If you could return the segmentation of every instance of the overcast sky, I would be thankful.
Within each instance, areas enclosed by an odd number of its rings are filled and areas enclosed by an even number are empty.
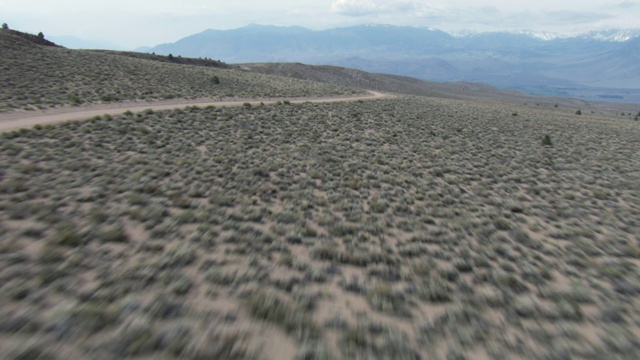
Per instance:
[[[447,31],[472,30],[476,31],[521,30],[545,31],[573,34],[599,29],[640,27],[640,0],[603,1],[599,0],[540,0],[530,1],[496,0],[477,1],[467,0],[313,0],[242,0],[238,1],[202,0],[177,1],[172,0],[0,0],[0,22],[7,22],[11,28],[34,33],[41,31],[47,36],[70,35],[93,40],[103,40],[131,49],[141,46],[175,41],[183,37],[209,29],[233,29],[252,23],[268,25],[297,25],[317,30],[341,26],[374,23],[436,28]]]

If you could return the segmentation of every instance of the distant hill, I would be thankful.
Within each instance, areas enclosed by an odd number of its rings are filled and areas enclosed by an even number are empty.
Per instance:
[[[186,37],[172,44],[164,44],[152,47],[150,51],[165,55],[171,53],[194,57],[209,57],[218,56],[223,57],[225,61],[234,63],[249,62],[264,62],[293,61],[312,63],[334,59],[369,55],[373,53],[386,57],[404,53],[423,55],[426,50],[438,51],[454,38],[439,30],[379,26],[359,26],[321,31],[314,31],[299,27],[283,27],[258,25],[254,24],[234,30],[207,30],[201,33]]]
[[[640,32],[635,30],[594,32],[574,37],[555,37],[548,34],[518,33],[482,33],[453,36],[437,29],[379,25],[364,25],[316,31],[298,27],[286,27],[251,25],[233,30],[208,30],[182,39],[174,43],[157,45],[147,51],[165,55],[170,54],[194,57],[209,57],[232,63],[265,62],[298,62],[318,65],[322,64],[356,68],[366,71],[402,75],[437,81],[462,81],[481,82],[504,88],[523,89],[531,92],[565,94],[570,88],[572,96],[579,97],[598,88],[602,92],[615,93],[619,89],[628,94],[630,89],[635,89],[640,100],[640,61],[634,61],[640,53],[637,44]]]

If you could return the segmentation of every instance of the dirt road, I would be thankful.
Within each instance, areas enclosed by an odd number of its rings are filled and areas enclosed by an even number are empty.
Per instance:
[[[137,101],[124,103],[90,105],[83,107],[54,109],[37,112],[23,111],[0,114],[0,132],[4,132],[24,128],[29,128],[38,124],[43,125],[91,118],[95,116],[110,115],[119,115],[127,111],[140,112],[148,109],[159,110],[182,108],[190,106],[240,106],[247,102],[254,105],[260,103],[273,104],[279,101],[287,100],[293,103],[316,102],[338,102],[375,99],[392,96],[370,90],[368,95],[319,98],[267,99],[244,99],[221,101],[209,99],[185,100],[179,100],[148,102]]]

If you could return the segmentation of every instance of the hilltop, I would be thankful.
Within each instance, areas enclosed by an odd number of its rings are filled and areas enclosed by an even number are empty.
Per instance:
[[[23,47],[26,43],[44,46],[55,47],[61,47],[61,46],[40,36],[19,31],[11,29],[0,29],[0,35],[3,36],[3,48],[10,49],[17,47]]]

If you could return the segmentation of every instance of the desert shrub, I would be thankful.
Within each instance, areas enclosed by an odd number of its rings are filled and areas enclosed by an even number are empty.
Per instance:
[[[52,360],[57,358],[55,352],[48,350],[46,344],[32,341],[28,341],[15,345],[10,345],[3,351],[3,355],[8,359],[23,360],[35,359],[42,360]]]
[[[69,95],[69,100],[71,105],[73,106],[77,106],[83,103],[79,96],[75,95]]]
[[[119,99],[116,95],[112,94],[105,94],[100,97],[100,100],[104,102],[112,102],[119,101]]]
[[[168,289],[174,294],[180,296],[186,295],[193,287],[193,281],[186,277],[180,276],[169,284]]]
[[[341,341],[341,346],[342,352],[352,358],[360,357],[364,358],[371,357],[374,355],[370,353],[366,357],[367,351],[371,351],[370,347],[370,343],[368,334],[366,333],[366,329],[362,327],[354,328],[356,329],[351,328],[344,332]]]
[[[97,301],[89,301],[91,302],[82,303],[72,308],[69,315],[73,324],[90,333],[95,333],[105,328],[115,324],[118,318],[118,312],[116,308],[106,303]]]
[[[123,243],[129,241],[129,237],[125,230],[124,226],[121,223],[116,225],[107,227],[103,229],[98,233],[98,237],[101,241],[106,242],[110,242]]]
[[[314,322],[308,310],[298,304],[290,304],[272,292],[258,291],[245,300],[244,305],[247,309],[255,318],[271,322],[280,326],[288,333],[297,339],[317,339],[320,335],[320,330]]]
[[[65,222],[57,226],[55,237],[56,235],[55,243],[60,245],[74,247],[79,246],[82,242],[82,236],[78,232],[75,225],[69,222]]]
[[[157,266],[161,269],[167,269],[180,268],[190,264],[196,259],[196,256],[193,245],[187,243],[175,245],[167,249],[157,261]]]
[[[494,220],[494,225],[497,230],[505,231],[511,229],[513,225],[512,224],[509,220],[503,217],[499,217],[495,219]]]
[[[244,332],[226,330],[217,326],[215,327],[212,326],[204,335],[193,342],[184,350],[184,357],[196,359],[218,359],[241,360],[250,360],[260,358],[252,353],[249,346],[249,337]]]
[[[128,357],[153,352],[156,348],[156,337],[152,326],[146,318],[132,318],[123,324],[117,331],[114,337],[109,340],[107,347],[111,353],[120,357]]]
[[[410,316],[410,312],[407,307],[406,300],[403,294],[392,289],[389,283],[379,283],[368,287],[366,293],[366,297],[372,308],[376,310],[390,313],[401,316]]]
[[[300,221],[299,215],[294,212],[290,211],[285,211],[276,215],[276,220],[277,218],[278,223],[285,224],[293,224],[299,221]]]
[[[27,191],[29,188],[27,185],[27,179],[10,179],[3,181],[0,185],[0,194],[14,194]]]
[[[206,280],[214,284],[223,286],[227,286],[232,284],[236,278],[235,274],[216,267],[208,270],[205,276]]]
[[[418,294],[421,299],[431,302],[440,303],[447,302],[451,301],[452,297],[452,291],[448,284],[439,276],[429,277],[426,281],[421,284],[418,289]]]
[[[210,195],[208,199],[210,204],[225,207],[232,207],[235,201],[234,197],[232,196],[217,192],[215,192]]]
[[[41,250],[38,254],[37,258],[37,262],[44,264],[52,264],[61,262],[65,260],[65,252],[58,247],[50,244],[46,244]]]
[[[376,213],[384,213],[386,210],[388,206],[388,205],[385,201],[379,200],[373,200],[369,205],[372,211]]]

